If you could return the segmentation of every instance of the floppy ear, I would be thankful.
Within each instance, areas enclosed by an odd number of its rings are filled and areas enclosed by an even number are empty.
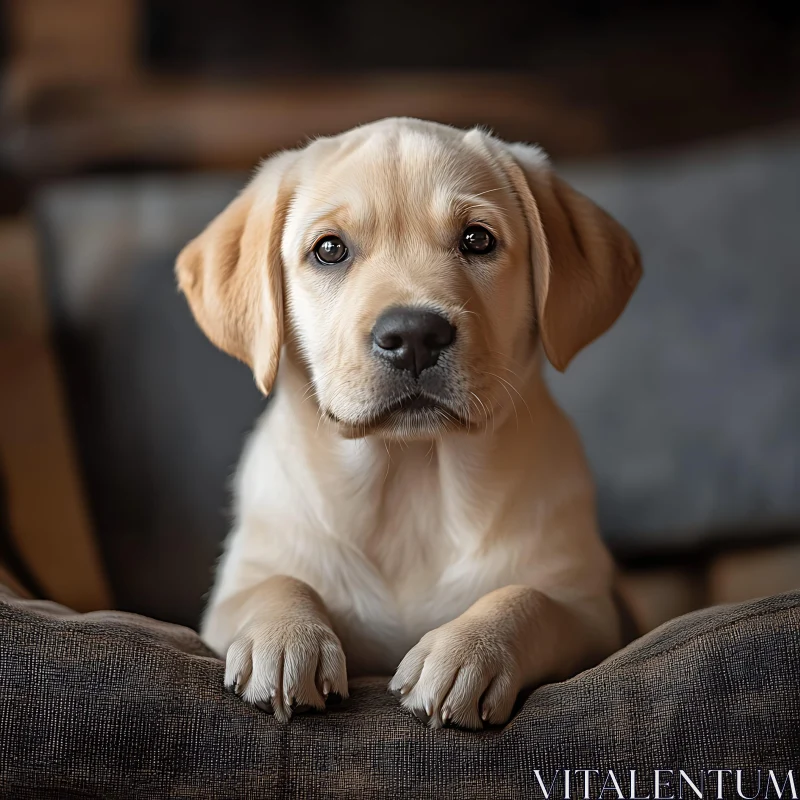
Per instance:
[[[271,390],[278,367],[283,337],[283,285],[281,254],[281,240],[289,197],[282,180],[295,153],[283,153],[266,162],[253,180],[229,206],[215,218],[201,234],[184,247],[177,260],[176,273],[180,290],[185,294],[195,318],[202,330],[217,347],[251,366],[258,386],[265,395]]]
[[[521,144],[507,145],[514,162],[509,171],[512,182],[524,205],[530,228],[538,326],[546,354],[552,365],[562,372],[579,351],[607,330],[622,312],[643,273],[637,246],[624,228],[589,199],[572,188],[553,172],[543,152],[539,148]]]

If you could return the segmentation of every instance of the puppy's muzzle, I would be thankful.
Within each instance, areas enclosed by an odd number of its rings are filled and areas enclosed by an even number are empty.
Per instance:
[[[376,322],[372,331],[373,351],[374,355],[396,369],[411,372],[414,378],[418,378],[422,371],[436,364],[442,351],[451,346],[455,338],[456,329],[446,318],[432,311],[410,307],[396,307],[384,311]]]

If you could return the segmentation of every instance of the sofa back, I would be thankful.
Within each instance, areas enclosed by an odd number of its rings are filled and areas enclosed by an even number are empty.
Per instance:
[[[610,543],[620,553],[639,553],[700,543],[719,530],[762,531],[800,520],[800,235],[797,214],[797,188],[800,184],[800,137],[791,135],[564,170],[566,178],[618,217],[633,233],[643,253],[645,276],[628,308],[612,331],[577,357],[565,375],[549,375],[555,395],[577,422],[598,482],[600,523]],[[188,624],[196,622],[229,521],[229,480],[246,434],[264,404],[247,369],[214,349],[199,331],[173,281],[173,263],[178,251],[230,200],[246,178],[240,175],[183,175],[91,180],[50,186],[39,197],[38,214],[53,321],[95,527],[120,607]]]

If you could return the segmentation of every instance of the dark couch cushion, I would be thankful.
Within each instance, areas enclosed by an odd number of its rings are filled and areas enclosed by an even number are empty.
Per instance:
[[[745,794],[754,795],[758,769],[762,770],[761,798],[771,768],[783,783],[788,769],[796,770],[800,745],[800,591],[736,606],[712,608],[672,621],[570,681],[542,687],[528,697],[515,717],[502,729],[473,733],[452,730],[430,731],[386,693],[386,678],[353,681],[349,704],[324,716],[297,717],[285,726],[222,691],[223,666],[188,629],[118,612],[78,615],[52,604],[18,600],[0,592],[0,794],[14,798],[83,797],[348,798],[542,798],[535,770],[547,785],[560,772],[553,797],[563,797],[563,770],[598,769],[603,782],[612,769],[628,797],[630,768],[638,771],[638,796],[653,795],[654,769],[683,769],[695,782],[708,781],[705,797],[716,797],[714,769],[742,769]],[[725,775],[725,797],[736,797],[732,775]],[[590,775],[591,797],[601,796],[597,776]]]

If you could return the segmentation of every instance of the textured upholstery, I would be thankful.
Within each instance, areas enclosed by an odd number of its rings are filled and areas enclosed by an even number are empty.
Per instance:
[[[598,665],[567,682],[545,686],[530,695],[506,727],[479,733],[428,729],[386,693],[386,678],[353,681],[351,700],[334,713],[296,718],[285,726],[222,690],[223,666],[188,629],[114,611],[79,615],[49,603],[18,600],[0,589],[0,796],[18,798],[79,797],[291,798],[479,798],[490,799],[543,797],[535,772],[548,784],[556,777],[555,797],[563,796],[563,770],[597,769],[601,776],[590,775],[591,797],[617,797],[599,790],[610,769],[627,784],[630,768],[638,771],[638,797],[653,796],[654,769],[684,769],[696,783],[706,779],[705,797],[716,797],[713,769],[742,769],[745,794],[755,796],[756,770],[773,770],[783,780],[788,769],[797,770],[800,739],[800,591],[741,605],[707,609],[670,622]],[[724,797],[737,796],[728,774]]]

